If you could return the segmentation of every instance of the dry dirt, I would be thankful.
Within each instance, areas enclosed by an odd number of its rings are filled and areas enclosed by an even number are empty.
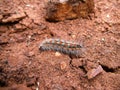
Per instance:
[[[120,0],[95,0],[95,16],[91,16],[91,19],[82,19],[82,18],[71,20],[67,20],[55,23],[47,22],[44,18],[46,11],[45,4],[46,6],[46,0],[0,0],[0,90],[120,90]],[[85,54],[80,58],[72,58],[67,55],[52,51],[48,51],[42,52],[39,51],[39,46],[42,41],[47,38],[59,38],[71,41],[78,42],[83,45]],[[86,76],[87,71],[88,71],[92,68],[98,64],[101,65],[104,71],[92,79],[88,79]]]

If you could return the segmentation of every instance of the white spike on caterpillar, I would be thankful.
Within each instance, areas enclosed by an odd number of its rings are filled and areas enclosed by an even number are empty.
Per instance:
[[[62,53],[67,54],[70,56],[80,57],[80,56],[82,52],[82,46],[80,44],[71,42],[70,41],[66,41],[58,39],[48,39],[44,40],[41,44],[40,43],[39,50],[45,51],[48,50],[57,51]]]

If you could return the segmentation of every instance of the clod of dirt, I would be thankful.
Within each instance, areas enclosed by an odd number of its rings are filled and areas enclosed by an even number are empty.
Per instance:
[[[3,17],[3,15],[0,15],[0,21]]]
[[[13,0],[6,0],[8,1],[4,0],[1,0],[0,5],[0,23],[4,24],[8,23],[7,24],[15,23],[21,20],[26,17],[26,14],[24,10],[20,5],[20,8],[18,4],[17,6]]]
[[[24,85],[20,84],[18,85],[13,85],[7,90],[32,90]]]
[[[47,11],[46,18],[45,16],[46,20],[55,22],[58,21],[67,20],[67,19],[69,20],[81,17],[86,18],[91,14],[89,13],[93,13],[94,11],[94,1],[92,0],[84,0],[86,1],[78,0],[69,0],[63,3],[59,2],[48,2]]]
[[[1,23],[2,23],[15,22],[20,20],[24,18],[25,16],[26,18],[26,14],[24,12],[19,14],[14,14],[6,18],[3,17]]]
[[[31,89],[22,84],[18,84],[18,85],[15,84],[9,87],[0,87],[0,90],[31,90]]]

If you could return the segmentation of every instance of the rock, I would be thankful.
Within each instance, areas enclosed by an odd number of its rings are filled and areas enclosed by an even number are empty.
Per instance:
[[[60,63],[60,66],[62,70],[66,68],[67,65],[66,62],[65,63],[64,61]]]
[[[89,70],[87,73],[88,80],[89,79],[91,79],[95,77],[103,71],[103,69],[101,65],[100,64],[97,68]]]
[[[56,52],[55,55],[55,56],[59,57],[57,56],[61,56],[61,53],[60,52]]]
[[[47,13],[45,18],[47,19],[45,20],[56,22],[56,21],[60,21],[69,19],[69,20],[81,17],[86,18],[88,18],[89,14],[94,12],[94,1],[92,0],[84,0],[86,1],[82,0],[67,0],[67,1],[65,0],[64,4],[63,2],[62,4],[59,0],[59,2],[54,2],[56,1],[52,2],[53,1],[48,2],[47,9]]]

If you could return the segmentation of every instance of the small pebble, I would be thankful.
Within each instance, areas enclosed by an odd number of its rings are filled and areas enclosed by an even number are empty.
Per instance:
[[[105,38],[100,39],[103,41],[105,41]]]
[[[75,38],[77,36],[73,34],[72,36],[71,34],[72,38]]]
[[[28,4],[25,6],[33,8],[34,6]]]
[[[28,38],[31,39],[31,35],[29,35]]]
[[[38,86],[37,88],[36,86],[36,90],[39,90]]]
[[[61,56],[61,53],[57,52],[56,51],[55,56]]]
[[[61,4],[62,3],[64,3],[69,0],[59,0]]]
[[[29,52],[29,56],[34,56],[35,55],[34,52],[30,51],[32,52]]]
[[[120,40],[118,40],[117,43],[117,45],[120,45]]]
[[[38,81],[37,83],[38,87],[40,83]]]
[[[64,61],[60,63],[62,64],[60,66],[62,70],[66,68],[66,66],[67,66],[65,62]]]
[[[108,18],[110,18],[110,15],[108,14],[105,16]]]

